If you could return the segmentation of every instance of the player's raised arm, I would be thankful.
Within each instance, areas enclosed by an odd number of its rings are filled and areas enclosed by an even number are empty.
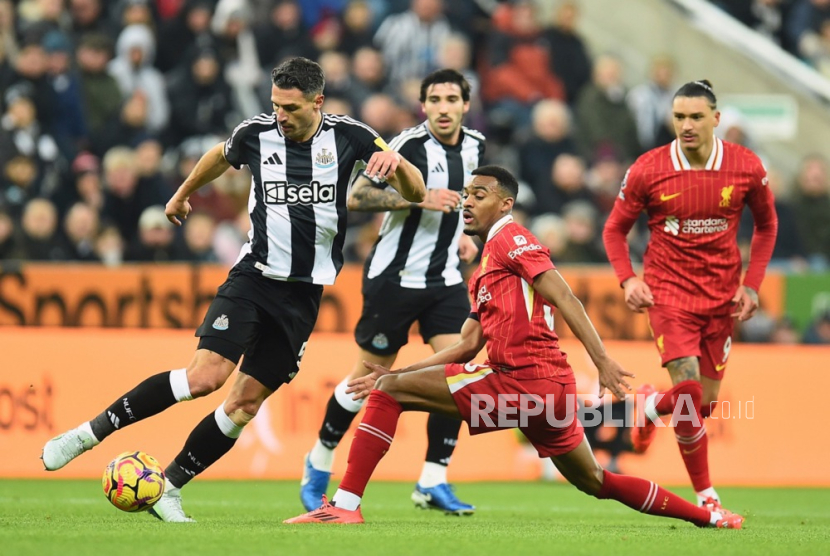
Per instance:
[[[417,208],[448,213],[456,209],[461,198],[458,192],[447,189],[433,189],[427,190],[425,198],[422,202],[412,202],[405,199],[397,188],[394,190],[387,188],[385,183],[377,184],[361,174],[354,182],[347,204],[349,210],[364,212],[379,212]],[[394,188],[396,183],[389,182]]]
[[[592,360],[597,367],[599,375],[600,391],[598,395],[602,396],[606,387],[619,398],[623,398],[625,394],[623,388],[631,390],[630,386],[624,378],[635,376],[626,371],[608,355],[602,342],[596,330],[586,313],[583,305],[573,293],[568,284],[556,270],[551,269],[544,272],[536,277],[533,284],[534,290],[546,300],[556,306],[575,335],[585,347]]]
[[[362,174],[357,177],[353,185],[347,203],[348,210],[364,212],[381,212],[397,210],[404,210],[412,208],[416,203],[406,200],[398,191],[387,188],[385,183],[376,184]]]
[[[393,187],[406,199],[412,202],[419,203],[426,199],[426,188],[425,181],[419,169],[402,157],[394,173],[387,177],[388,183]]]
[[[373,153],[366,166],[365,173],[368,177],[386,181],[400,193],[402,197],[408,201],[418,203],[424,200],[426,195],[426,188],[423,176],[419,170],[397,152],[390,149],[382,139],[378,138],[375,142],[380,141],[381,151]]]
[[[179,226],[183,223],[178,218],[185,219],[192,209],[188,200],[191,195],[200,188],[218,178],[230,167],[230,163],[226,160],[224,152],[225,144],[219,143],[204,154],[199,160],[191,172],[168,202],[165,208],[165,213],[170,221]]]

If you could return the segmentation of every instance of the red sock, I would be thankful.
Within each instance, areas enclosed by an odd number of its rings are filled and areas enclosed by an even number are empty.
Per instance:
[[[362,497],[366,486],[377,465],[390,447],[395,433],[398,420],[403,408],[391,395],[379,390],[373,390],[367,401],[365,414],[355,433],[349,454],[347,470],[338,488]]]
[[[678,401],[679,395],[684,393],[693,395],[691,391],[695,389],[695,384],[702,390],[702,384],[695,380],[687,380],[677,384],[670,389],[659,394],[659,401],[655,404],[655,408],[660,415],[666,415],[672,413]]]
[[[637,477],[614,474],[606,470],[603,477],[603,482],[600,492],[595,496],[599,499],[615,499],[631,508],[646,514],[670,517],[688,521],[698,526],[705,526],[709,524],[711,515],[709,511],[701,507],[696,506],[654,483]]]
[[[691,380],[682,382],[675,387],[678,391],[678,396],[683,395],[689,396],[677,412],[678,421],[675,425],[675,434],[681,454],[695,490],[700,492],[712,486],[709,476],[708,459],[708,439],[701,410],[702,387],[699,382]],[[694,417],[694,421],[687,420]]]

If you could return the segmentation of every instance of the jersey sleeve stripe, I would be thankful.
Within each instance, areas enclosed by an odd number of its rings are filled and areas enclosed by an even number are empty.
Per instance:
[[[225,145],[225,154],[232,147],[234,140],[239,132],[243,129],[254,124],[269,125],[274,123],[274,118],[273,114],[269,115],[264,113],[243,121],[235,127]]]
[[[405,130],[389,142],[389,147],[398,152],[404,144],[410,140],[424,137],[428,133],[424,124]]]
[[[365,129],[370,132],[373,136],[378,137],[378,133],[372,128],[364,123],[354,119],[348,116],[340,115],[325,114],[325,118],[336,123],[342,123],[355,126],[361,127]]]
[[[477,130],[469,128],[462,126],[462,128],[465,134],[470,136],[480,141],[485,142],[486,140],[485,136]]]

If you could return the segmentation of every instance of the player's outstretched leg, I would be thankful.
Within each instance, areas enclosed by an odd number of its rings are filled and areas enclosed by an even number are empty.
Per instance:
[[[602,469],[596,461],[587,440],[583,439],[580,445],[566,454],[555,456],[551,458],[564,477],[580,490],[599,499],[611,499],[616,500],[642,513],[685,520],[699,527],[712,527],[741,529],[743,521],[743,517],[723,509],[714,511],[708,508],[694,505],[654,483],[637,477],[618,475]]]
[[[701,527],[708,527],[742,529],[743,517],[722,508],[716,510],[691,504],[682,498],[652,482],[636,477],[618,475],[605,471],[603,475],[602,488],[594,495],[599,499],[614,499],[634,509],[643,513],[685,520]]]
[[[327,405],[326,412],[316,443],[304,459],[304,470],[301,482],[300,495],[301,501],[306,510],[312,510],[320,505],[322,497],[326,492],[330,480],[334,457],[334,450],[340,442],[363,404],[363,400],[357,401],[353,400],[351,396],[345,393],[350,377],[346,377],[335,389]]]
[[[115,431],[161,412],[180,401],[192,399],[185,368],[157,374],[146,379],[133,389],[117,399],[105,410],[95,418],[48,441],[43,449],[42,458],[46,470],[53,471],[62,468],[75,458],[94,447]]]
[[[413,503],[423,509],[435,509],[443,511],[449,515],[472,515],[475,511],[475,506],[460,501],[456,496],[452,487],[447,480],[447,468],[456,445],[462,421],[458,419],[434,413],[429,416],[427,426],[428,446],[426,458],[421,475],[411,496]]]
[[[368,482],[377,465],[390,447],[396,430],[398,420],[403,409],[400,403],[387,393],[376,389],[369,396],[364,417],[356,430],[350,451],[347,471],[333,499],[332,505],[323,498],[323,504],[317,509],[283,522],[288,524],[309,523],[362,523],[363,519],[360,513],[360,502]]]

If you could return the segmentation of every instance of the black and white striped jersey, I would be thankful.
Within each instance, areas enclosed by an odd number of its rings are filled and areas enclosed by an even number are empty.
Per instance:
[[[248,241],[241,250],[235,266],[260,273],[271,279],[301,281],[324,285],[333,284],[343,264],[342,250],[346,229],[346,204],[352,172],[357,161],[367,162],[373,153],[380,150],[377,133],[368,126],[347,116],[324,114],[320,126],[312,139],[300,144],[284,137],[273,114],[262,114],[241,122],[225,143],[224,152],[227,161],[237,169],[243,164],[249,167],[252,177],[248,208],[252,224]]]
[[[460,210],[447,214],[432,210],[411,209],[388,212],[385,216],[378,239],[366,263],[365,271],[368,278],[385,277],[407,288],[422,288],[454,285],[462,282],[463,278],[459,269],[458,240],[463,231],[463,223]],[[445,145],[432,136],[425,122],[401,133],[390,142],[390,147],[396,150],[421,171],[428,189],[443,188],[461,191],[471,177],[471,172],[482,164],[485,146],[485,137],[477,131],[463,127],[459,144],[452,146]]]

